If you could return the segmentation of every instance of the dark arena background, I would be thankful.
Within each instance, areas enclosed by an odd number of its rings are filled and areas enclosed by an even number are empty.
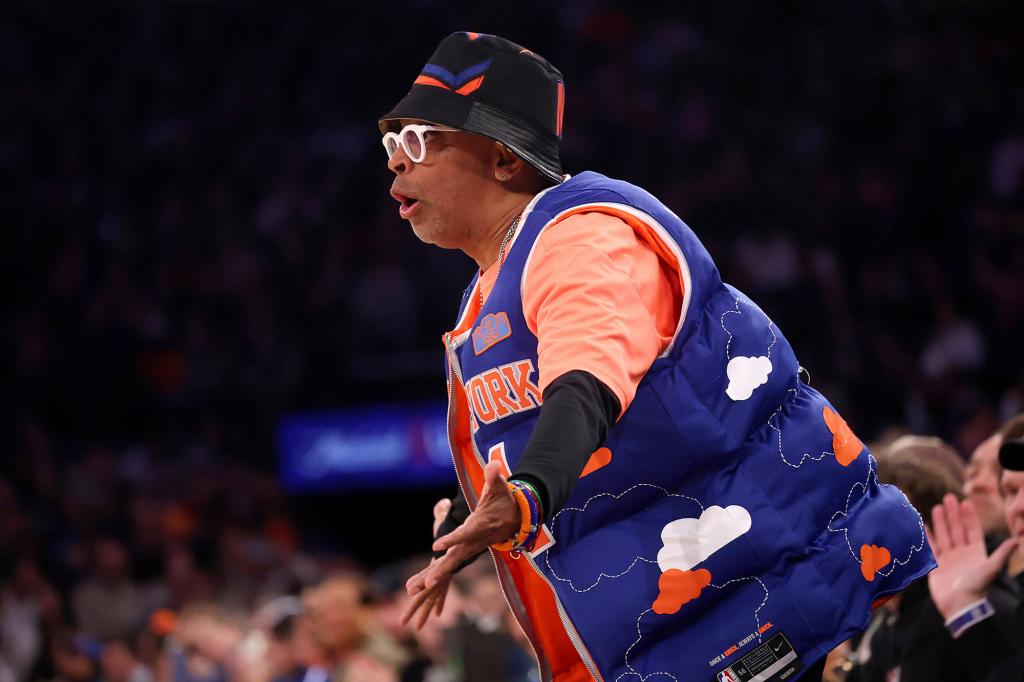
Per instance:
[[[926,445],[955,454],[958,487],[971,452],[1024,407],[1024,17],[1019,2],[913,1],[808,3],[714,2],[631,5],[606,2],[282,3],[141,0],[137,2],[5,2],[0,8],[0,256],[4,278],[2,432],[0,475],[0,680],[309,680],[314,669],[347,681],[530,680],[537,674],[485,560],[464,571],[452,610],[420,634],[398,627],[405,578],[427,560],[433,502],[457,491],[444,432],[445,368],[441,342],[476,266],[467,256],[422,244],[398,216],[376,122],[407,90],[440,39],[458,29],[500,34],[546,56],[566,77],[563,165],[569,174],[591,169],[641,185],[666,202],[704,241],[728,281],[751,295],[785,332],[811,378],[877,455],[904,434],[937,437]],[[343,668],[334,669],[347,627],[371,633]],[[844,657],[828,679],[875,680]]]

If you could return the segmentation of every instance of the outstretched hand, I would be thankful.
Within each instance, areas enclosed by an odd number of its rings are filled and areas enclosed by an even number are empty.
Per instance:
[[[443,609],[450,581],[443,581],[430,590],[423,589],[421,585],[415,593],[409,589],[410,585],[426,572],[426,568],[408,581],[406,585],[410,594],[416,594],[401,617],[400,622],[403,626],[416,617],[415,628],[421,629],[433,611],[439,616]],[[432,536],[436,536],[439,528],[450,512],[452,507],[452,499],[441,499],[435,505],[433,512],[434,518]]]
[[[502,464],[498,461],[490,461],[484,469],[484,486],[476,508],[456,530],[436,540],[431,548],[435,551],[444,551],[446,555],[429,567],[424,583],[427,588],[432,587],[443,575],[451,575],[466,561],[474,558],[493,544],[507,540],[520,529],[521,517],[518,505],[507,485],[507,480],[502,471]]]
[[[932,529],[926,532],[939,566],[928,575],[929,587],[934,603],[943,617],[948,618],[984,597],[988,587],[1001,570],[1017,543],[1015,539],[1005,540],[990,556],[986,549],[983,532],[972,502],[966,500],[959,502],[954,494],[947,494],[943,500],[943,504],[934,506],[931,513]]]
[[[440,615],[452,576],[466,562],[473,559],[492,545],[512,537],[521,526],[521,517],[518,505],[508,487],[500,461],[490,461],[484,469],[484,485],[476,508],[456,530],[436,540],[432,550],[445,552],[444,556],[433,560],[427,567],[406,582],[406,591],[414,598],[401,619],[404,625],[416,617],[416,628],[422,627],[432,612]],[[435,507],[435,533],[451,507],[450,500],[442,500]]]

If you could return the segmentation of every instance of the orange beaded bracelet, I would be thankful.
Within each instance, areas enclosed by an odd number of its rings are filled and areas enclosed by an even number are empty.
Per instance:
[[[529,538],[533,531],[534,527],[530,503],[522,489],[512,483],[508,483],[508,488],[513,495],[519,508],[521,517],[521,524],[519,530],[511,537],[507,540],[491,545],[492,548],[498,551],[510,551],[517,548]]]

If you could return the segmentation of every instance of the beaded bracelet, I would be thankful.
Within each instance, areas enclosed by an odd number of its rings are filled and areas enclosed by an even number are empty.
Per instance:
[[[517,481],[515,484],[519,486],[530,505],[531,515],[531,523],[529,532],[525,539],[518,543],[515,549],[527,549],[533,546],[538,534],[540,526],[540,507],[538,501],[530,490],[522,485]]]
[[[511,484],[518,486],[529,503],[531,514],[530,531],[526,538],[519,543],[516,549],[532,547],[539,531],[541,515],[539,501],[534,494],[531,488],[521,481],[512,481]]]
[[[537,521],[537,526],[544,522],[543,521],[545,517],[540,495],[536,488],[531,484],[526,481],[516,479],[512,481],[513,483],[524,486],[528,495],[532,492],[532,498],[536,503],[538,512]]]
[[[521,524],[517,532],[507,540],[502,542],[493,544],[492,548],[499,551],[509,551],[521,547],[529,538],[533,531],[534,511],[531,507],[529,496],[524,492],[523,488],[512,482],[508,482],[508,489],[512,494],[520,510]]]
[[[520,510],[521,518],[521,524],[519,530],[506,541],[493,544],[492,548],[501,551],[511,551],[527,548],[533,545],[538,535],[543,520],[543,511],[539,496],[534,486],[522,481],[514,480],[507,483],[510,491],[515,499]]]

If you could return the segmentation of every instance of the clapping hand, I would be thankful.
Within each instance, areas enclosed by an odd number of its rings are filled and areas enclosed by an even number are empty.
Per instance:
[[[933,601],[941,614],[947,619],[967,607],[985,597],[988,586],[1000,572],[1017,543],[1015,539],[1005,540],[990,556],[986,549],[983,532],[972,502],[965,500],[961,502],[952,494],[946,494],[941,505],[934,506],[931,513],[932,530],[925,529],[939,566],[928,575],[928,582]]]

